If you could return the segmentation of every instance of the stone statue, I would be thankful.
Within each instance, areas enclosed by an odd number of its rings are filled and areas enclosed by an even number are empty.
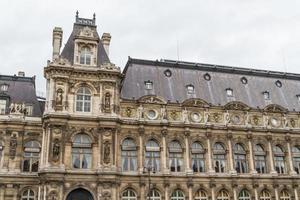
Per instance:
[[[182,111],[182,115],[183,121],[184,123],[188,122],[188,110],[187,112],[186,108]]]
[[[207,124],[209,120],[209,112],[205,111],[204,114],[204,123]]]
[[[107,140],[104,144],[104,159],[103,160],[105,164],[109,164],[110,162],[110,145],[108,141]]]
[[[53,145],[52,153],[53,157],[54,160],[58,160],[59,159],[60,151],[60,144],[58,139],[55,139]]]
[[[10,145],[9,154],[11,159],[14,159],[16,155],[17,143],[17,138],[15,134],[13,134],[10,140]]]
[[[264,119],[264,127],[268,127],[269,125],[269,116],[265,115],[263,119]]]
[[[111,97],[110,93],[108,91],[105,95],[104,104],[104,108],[105,112],[110,112]]]
[[[166,110],[165,106],[164,108],[163,106],[161,109],[161,119],[163,120],[167,119]]]
[[[287,116],[285,114],[283,117],[283,128],[284,128],[288,127],[288,123]]]
[[[224,121],[225,125],[229,124],[230,122],[230,116],[228,111],[227,110],[224,114]]]
[[[138,119],[142,119],[144,117],[143,114],[143,107],[141,104],[138,108]]]
[[[63,102],[63,90],[62,89],[58,89],[56,93],[56,105],[57,105],[61,106]]]

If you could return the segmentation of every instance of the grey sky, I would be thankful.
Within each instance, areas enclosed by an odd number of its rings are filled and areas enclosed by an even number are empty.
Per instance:
[[[62,26],[64,33],[63,37],[65,43],[70,34],[75,17],[75,11],[79,10],[79,17],[91,18],[95,11],[99,35],[103,32],[109,32],[112,36],[110,51],[110,58],[112,62],[123,68],[129,56],[136,58],[151,59],[178,59],[177,46],[180,60],[272,70],[286,71],[300,73],[300,1],[294,0],[283,1],[269,0],[167,0],[80,0],[65,1],[59,0],[44,1],[40,0],[0,0],[0,27],[0,73],[13,75],[22,69],[29,76],[37,75],[37,90],[44,91],[44,87],[43,68],[51,57],[52,51],[52,30],[54,26]]]

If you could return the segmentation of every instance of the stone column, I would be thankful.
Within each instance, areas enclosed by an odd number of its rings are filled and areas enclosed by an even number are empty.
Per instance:
[[[189,129],[185,129],[184,133],[185,137],[185,146],[186,162],[186,173],[188,174],[192,174],[193,172],[190,167],[190,152],[189,137],[190,133]]]
[[[93,169],[97,169],[98,162],[97,161],[98,157],[97,153],[98,155],[98,151],[99,147],[98,149],[98,143],[97,145],[96,143],[92,145],[92,164],[91,168]]]
[[[167,128],[166,130],[165,126],[161,132],[162,136],[162,146],[163,144],[162,150],[162,154],[161,152],[162,156],[161,156],[162,158],[162,172],[166,174],[170,173],[169,172],[167,162],[167,147],[166,140],[167,132]]]
[[[216,200],[215,192],[215,188],[216,186],[214,182],[212,181],[210,181],[211,195],[211,200]]]
[[[294,187],[294,192],[295,200],[299,200],[298,193],[296,185]]]
[[[117,196],[117,187],[116,189],[117,185],[116,183],[113,183],[112,188],[112,192],[111,199],[113,200],[117,200],[118,199]]]
[[[233,191],[233,200],[237,200],[237,196],[236,185],[235,185],[232,187]]]
[[[287,136],[286,137],[287,146],[288,154],[288,161],[290,169],[289,172],[290,175],[297,175],[296,171],[294,171],[293,162],[292,152],[291,150],[290,141],[291,139],[289,135]]]
[[[254,192],[255,200],[259,200],[257,189],[257,187],[254,187]]]
[[[249,165],[250,173],[253,174],[257,174],[257,172],[254,165],[254,157],[253,153],[252,138],[252,133],[250,132],[248,132],[247,136],[248,140],[249,156]]]
[[[5,190],[5,186],[6,185],[2,184],[0,186],[0,200],[4,200]]]
[[[68,169],[72,168],[72,151],[71,153],[72,149],[72,146],[70,142],[66,142],[65,145],[65,150],[64,163],[66,167],[66,169]]]
[[[164,185],[165,189],[165,200],[169,200],[169,194],[170,196],[169,191],[169,183],[165,183]]]
[[[189,188],[188,186],[189,199],[189,200],[193,200],[192,187],[191,185]]]
[[[147,199],[147,195],[145,193],[145,184],[146,183],[142,182],[140,184],[140,199],[142,200],[146,200]],[[149,194],[149,191],[148,192]]]
[[[228,144],[228,151],[229,167],[229,172],[232,174],[237,174],[236,170],[234,168],[234,160],[232,148],[232,144],[231,142],[232,136],[232,132],[230,131],[229,130],[227,134]]]
[[[211,134],[210,130],[207,130],[206,134],[207,140],[207,150],[208,166],[208,173],[211,174],[215,173],[215,171],[213,167],[212,158],[212,151],[210,137],[211,139]]]
[[[274,186],[275,200],[279,200],[278,189],[278,185],[274,185],[273,188]]]
[[[143,160],[144,162],[143,155],[144,146],[143,144],[144,128],[143,126],[140,126],[138,130],[139,134],[139,152],[138,156],[139,166],[139,171],[142,175],[144,169],[144,165]],[[147,167],[146,165],[145,167]]]
[[[274,175],[278,174],[277,173],[274,168],[273,152],[272,145],[271,140],[272,142],[272,137],[273,136],[269,135],[267,137],[269,152],[270,169],[270,173]]]

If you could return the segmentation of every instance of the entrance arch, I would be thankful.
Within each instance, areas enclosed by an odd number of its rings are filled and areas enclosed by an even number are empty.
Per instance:
[[[91,193],[87,190],[82,188],[77,188],[79,189],[72,190],[68,195],[66,199],[67,200],[94,200],[94,199]]]

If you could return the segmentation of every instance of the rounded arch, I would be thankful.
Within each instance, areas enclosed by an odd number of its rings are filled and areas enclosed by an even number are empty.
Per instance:
[[[183,200],[185,199],[187,195],[186,195],[185,191],[180,188],[175,188],[177,189],[172,190],[172,192],[170,192],[170,199],[173,200]]]
[[[93,194],[93,193],[88,190],[84,188],[80,188],[82,187],[71,190],[68,194],[67,193],[66,200],[75,200],[79,199],[92,200],[96,199]]]
[[[210,189],[205,186],[201,184],[199,186],[194,188],[193,191],[193,197],[195,197],[197,195],[198,191],[202,191],[206,193],[208,198],[209,196],[210,198],[211,194]]]
[[[184,100],[182,103],[183,106],[198,107],[202,107],[206,108],[210,107],[209,102],[208,104],[205,100],[198,98],[191,98]]]
[[[75,95],[79,89],[79,88],[84,87],[86,87],[90,90],[91,94],[92,95],[97,93],[97,90],[91,83],[87,82],[79,82],[75,84],[73,88],[73,91]]]
[[[91,140],[91,144],[96,143],[97,140],[93,134],[89,132],[83,131],[77,131],[75,132],[70,135],[69,142],[73,143],[72,142],[74,141],[75,137],[81,134],[83,135],[87,135],[90,139]]]
[[[22,146],[26,147],[30,147],[41,148],[40,142],[38,140],[30,138],[29,138],[25,140],[24,141],[24,145]]]
[[[224,188],[219,189],[216,193],[216,199],[219,200],[230,200],[231,196],[232,198],[233,196],[229,191],[229,190],[223,187]]]
[[[120,142],[119,145],[122,146],[123,142],[128,139],[134,140],[133,141],[137,148],[138,147],[139,147],[138,143],[139,144],[137,136],[134,135],[136,134],[129,133],[128,134],[121,136],[119,142]]]
[[[262,109],[265,111],[270,112],[286,112],[289,110],[277,104],[270,104],[266,106]]]
[[[139,198],[138,195],[138,194],[134,188],[130,187],[126,187],[125,190],[124,188],[120,194],[120,199],[123,200],[131,200]]]
[[[145,135],[145,139],[143,141],[145,147],[146,145],[146,143],[151,140],[153,140],[161,147],[162,146],[162,142],[160,137],[159,136],[154,134],[149,134],[151,135]]]
[[[250,107],[246,104],[242,102],[238,101],[232,101],[230,102],[229,102],[223,106],[224,109],[229,110],[249,110],[252,108]]]
[[[163,97],[154,95],[147,95],[140,97],[138,100],[139,103],[151,103],[162,104],[166,104],[167,102]]]

